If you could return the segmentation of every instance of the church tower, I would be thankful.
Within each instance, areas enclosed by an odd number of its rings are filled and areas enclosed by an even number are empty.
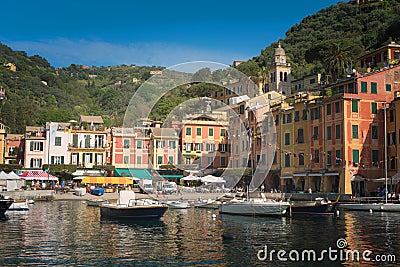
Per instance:
[[[281,92],[287,96],[291,96],[290,75],[291,68],[290,65],[291,64],[286,62],[286,57],[284,49],[281,46],[280,41],[278,46],[275,50],[273,60],[269,70],[270,71],[269,88],[270,91],[274,91]]]

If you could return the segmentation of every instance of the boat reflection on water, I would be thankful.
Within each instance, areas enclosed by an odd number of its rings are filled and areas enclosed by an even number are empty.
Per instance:
[[[158,218],[147,219],[135,220],[120,218],[102,217],[100,221],[101,223],[108,224],[114,224],[116,223],[120,225],[123,225],[131,227],[144,227],[148,228],[155,227],[164,227],[166,226],[164,221]]]

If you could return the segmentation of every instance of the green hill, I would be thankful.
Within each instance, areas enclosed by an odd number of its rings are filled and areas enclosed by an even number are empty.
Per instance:
[[[288,60],[292,65],[292,74],[294,79],[313,73],[323,73],[330,76],[331,81],[340,76],[342,69],[336,70],[332,69],[332,58],[339,56],[345,57],[348,67],[358,67],[357,57],[364,53],[391,41],[400,41],[400,0],[382,0],[380,1],[369,1],[363,4],[357,4],[353,1],[347,3],[343,2],[331,6],[305,18],[299,23],[290,28],[286,33],[286,37],[280,41],[286,53]],[[273,56],[274,49],[278,46],[276,42],[262,50],[260,55],[240,65],[238,69],[252,77],[260,77],[262,73],[262,67],[268,67]]]

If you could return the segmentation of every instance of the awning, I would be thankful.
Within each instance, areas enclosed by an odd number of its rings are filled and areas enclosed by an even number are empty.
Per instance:
[[[169,179],[180,179],[184,176],[182,175],[171,175],[164,174],[160,175],[162,178]]]
[[[75,176],[98,176],[102,175],[101,170],[93,169],[78,169],[70,175]]]
[[[337,176],[340,174],[337,172],[333,172],[329,173],[325,173],[325,176]]]
[[[154,180],[154,178],[147,169],[142,169],[124,168],[116,168],[114,174],[118,177],[135,177],[141,179],[145,179]]]
[[[320,173],[309,173],[308,176],[313,177],[319,177],[323,175]]]
[[[280,179],[291,179],[294,177],[292,176],[281,176]]]
[[[82,178],[82,183],[89,184],[116,184],[120,185],[127,184],[133,184],[133,179],[129,178],[121,177],[104,177],[100,176],[96,177],[90,176],[86,176],[83,180]]]
[[[58,177],[56,177],[44,171],[28,171],[20,175],[20,177],[26,180],[33,180],[54,181],[58,181]]]

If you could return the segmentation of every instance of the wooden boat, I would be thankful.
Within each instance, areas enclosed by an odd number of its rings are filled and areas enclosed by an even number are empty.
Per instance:
[[[88,206],[97,206],[97,207],[101,205],[101,204],[105,204],[110,202],[107,200],[102,199],[98,198],[93,198],[91,199],[87,199],[86,202]]]
[[[323,198],[318,198],[314,201],[302,202],[293,202],[289,208],[288,206],[288,213],[296,215],[297,214],[318,215],[336,215],[336,213],[338,205],[338,198],[336,201],[332,202]]]
[[[169,205],[160,204],[149,199],[136,200],[134,191],[129,190],[120,190],[117,204],[100,204],[100,212],[102,217],[106,217],[120,219],[145,219],[158,218],[162,217],[167,210]]]
[[[4,197],[3,195],[0,195],[0,216],[4,216],[5,212],[7,211],[14,201],[13,199],[8,197]]]
[[[185,209],[189,207],[189,205],[188,201],[180,200],[176,200],[178,201],[167,201],[166,203],[170,209]]]
[[[234,199],[233,201],[222,203],[219,207],[219,212],[222,214],[246,215],[251,216],[280,216],[286,213],[287,208],[290,206],[290,202],[276,201],[270,201],[262,199],[242,200],[238,200]]]
[[[8,209],[8,211],[25,211],[29,210],[28,201],[29,200],[25,200],[21,201],[14,201]]]

